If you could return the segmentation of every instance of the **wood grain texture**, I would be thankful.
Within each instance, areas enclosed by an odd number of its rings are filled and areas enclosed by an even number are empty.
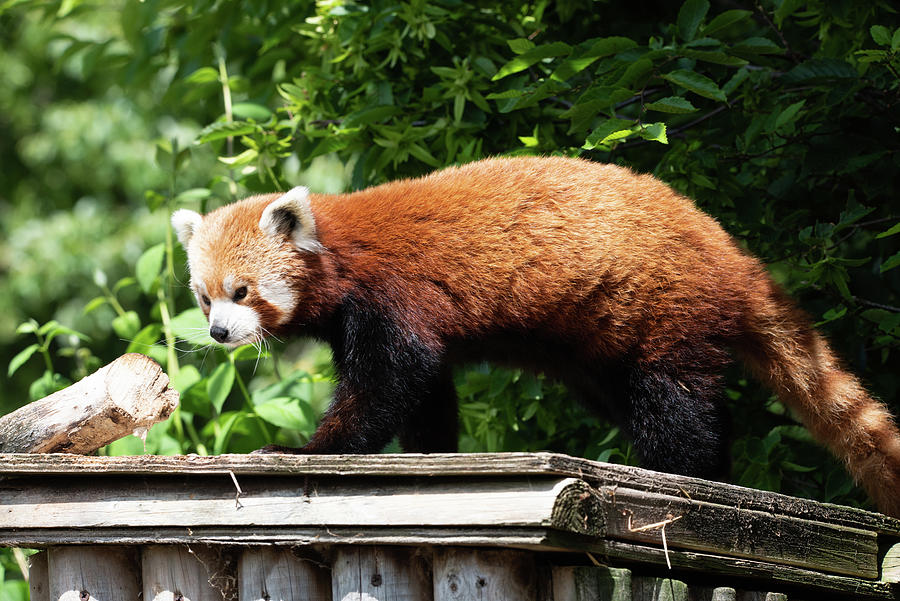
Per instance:
[[[357,546],[359,547],[338,547],[332,565],[332,597],[334,601],[432,601],[433,591],[431,571],[425,558],[415,548]]]
[[[50,601],[48,565],[48,551],[42,551],[32,555],[29,559],[29,587],[30,601]]]
[[[176,545],[156,546],[143,547],[141,557],[142,592],[144,601],[221,601],[232,597],[227,576],[223,579],[222,571],[227,571],[227,564],[219,561],[213,556],[202,557],[187,546]],[[130,599],[135,597],[111,597],[112,598]]]
[[[561,566],[550,569],[550,584],[546,601],[594,601],[601,599],[608,601],[632,601],[632,573],[630,569],[613,568],[605,566],[595,567],[584,567]]]
[[[140,580],[136,550],[123,547],[85,546],[62,546],[51,548],[48,552],[48,570],[49,598],[53,601],[106,601],[110,599],[138,599],[140,592]]]
[[[538,590],[534,554],[522,551],[461,548],[436,549],[434,556],[434,601],[537,601]]]
[[[581,528],[586,521],[573,518],[556,507],[560,498],[572,498],[565,491],[578,482],[569,478],[511,478],[486,480],[440,479],[319,479],[308,481],[286,478],[240,478],[243,493],[237,503],[234,482],[227,477],[205,477],[186,480],[119,479],[102,482],[65,477],[50,482],[40,479],[0,481],[0,512],[3,516],[2,528],[60,528],[245,526],[256,527],[346,525],[379,527],[460,526],[535,526],[556,527],[553,515],[568,515],[566,527]]]
[[[86,454],[127,435],[134,433],[142,435],[154,424],[167,418],[178,404],[178,393],[169,387],[168,378],[157,363],[144,355],[131,353],[122,356],[83,379],[65,389],[27,405],[0,418],[0,453],[64,453]]]
[[[326,566],[297,556],[288,549],[269,546],[248,548],[241,553],[238,569],[239,600],[244,601],[332,601],[331,578],[331,570]]]
[[[20,473],[64,474],[68,473],[125,474],[188,474],[192,473],[249,475],[284,474],[359,476],[435,476],[555,475],[577,478],[596,486],[620,486],[725,505],[873,530],[882,533],[900,536],[900,520],[876,513],[727,484],[648,470],[642,468],[597,462],[555,453],[529,453],[335,455],[264,455],[85,457],[66,455],[0,454],[0,475]]]
[[[688,586],[682,581],[668,578],[648,577],[632,577],[632,601],[688,601]]]
[[[662,545],[662,537],[665,532],[668,547],[707,551],[747,558],[764,559],[779,563],[868,578],[877,578],[879,573],[877,535],[871,531],[753,510],[741,509],[708,502],[616,487],[607,487],[602,492],[608,507],[607,535],[612,538]],[[645,528],[655,524],[664,526]]]

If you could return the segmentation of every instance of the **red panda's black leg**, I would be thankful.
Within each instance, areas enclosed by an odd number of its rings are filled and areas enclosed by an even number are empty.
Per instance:
[[[629,414],[626,426],[641,457],[641,465],[655,470],[720,480],[727,476],[730,466],[729,440],[730,426],[725,409],[719,398],[718,378],[712,375],[680,375],[664,370],[634,368],[630,373],[625,391],[628,401]]]
[[[447,366],[433,381],[417,410],[409,416],[400,432],[399,440],[401,448],[407,452],[433,453],[444,452],[456,452],[458,448],[458,400],[451,369]]]
[[[431,394],[436,402],[449,401],[446,393],[435,393],[442,372],[440,354],[422,342],[417,335],[372,302],[350,297],[344,301],[328,334],[338,375],[338,382],[334,400],[309,443],[298,452],[305,453],[374,453],[380,451],[411,419],[415,421],[422,415],[423,402]]]

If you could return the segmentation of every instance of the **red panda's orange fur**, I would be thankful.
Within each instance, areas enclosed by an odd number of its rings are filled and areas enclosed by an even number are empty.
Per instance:
[[[566,158],[492,159],[444,170],[419,179],[398,181],[345,195],[310,195],[321,253],[298,253],[287,244],[273,250],[259,234],[260,213],[277,195],[257,197],[210,214],[222,236],[210,236],[205,254],[222,267],[206,286],[221,286],[221,275],[264,257],[279,272],[289,272],[300,300],[292,319],[273,333],[299,332],[328,318],[349,294],[364,297],[388,314],[438,356],[458,340],[489,340],[497,332],[523,332],[523,340],[553,341],[569,355],[560,359],[585,365],[627,359],[648,370],[666,368],[687,391],[713,385],[714,375],[729,362],[730,348],[795,411],[814,436],[846,462],[851,472],[884,512],[900,517],[900,435],[887,409],[864,391],[857,379],[842,368],[823,339],[771,280],[760,263],[740,250],[715,221],[660,181],[619,167]],[[351,418],[337,415],[325,428],[340,428],[339,420]]]

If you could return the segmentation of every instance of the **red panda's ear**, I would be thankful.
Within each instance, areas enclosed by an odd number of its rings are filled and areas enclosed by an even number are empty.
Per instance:
[[[202,216],[194,211],[183,209],[179,209],[172,214],[171,222],[180,243],[186,250],[189,242],[194,233],[199,226],[202,220]]]
[[[310,206],[307,188],[301,186],[292,189],[269,204],[264,210],[259,222],[259,227],[267,234],[273,236],[287,236],[298,249],[310,252],[319,252],[322,248],[317,239],[315,219]]]

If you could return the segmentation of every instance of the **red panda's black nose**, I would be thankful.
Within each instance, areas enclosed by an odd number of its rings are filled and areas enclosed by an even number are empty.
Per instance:
[[[223,343],[228,339],[229,333],[227,329],[217,325],[210,326],[210,336],[218,342]]]

